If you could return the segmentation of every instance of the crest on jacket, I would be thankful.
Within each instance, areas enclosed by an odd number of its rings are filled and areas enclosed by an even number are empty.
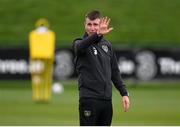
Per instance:
[[[84,116],[86,117],[90,117],[91,115],[91,111],[87,110],[84,110]]]
[[[102,45],[102,48],[107,54],[108,50],[108,46],[106,45]]]

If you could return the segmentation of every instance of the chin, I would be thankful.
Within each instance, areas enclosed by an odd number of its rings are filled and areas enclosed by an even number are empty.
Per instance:
[[[97,32],[92,32],[87,35],[92,35],[96,33]]]

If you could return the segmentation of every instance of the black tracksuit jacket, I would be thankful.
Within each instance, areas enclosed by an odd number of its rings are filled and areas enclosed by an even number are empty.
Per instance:
[[[81,38],[75,39],[73,43],[73,47],[75,54],[75,66],[78,74],[79,94],[80,99],[83,98],[93,98],[100,99],[111,100],[112,96],[112,82],[119,91],[122,96],[126,96],[129,94],[128,93],[122,80],[118,66],[116,57],[114,52],[113,51],[111,43],[101,37],[99,37],[96,33],[90,36],[88,36],[86,32],[82,39]]]

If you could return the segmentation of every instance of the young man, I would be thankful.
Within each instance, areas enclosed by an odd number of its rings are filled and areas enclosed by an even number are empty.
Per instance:
[[[112,106],[112,87],[111,80],[115,86],[119,91],[122,96],[122,100],[123,106],[125,113],[129,107],[129,102],[128,93],[122,81],[115,54],[112,48],[111,43],[104,39],[103,40],[103,36],[111,32],[114,28],[109,28],[110,19],[106,17],[101,17],[100,12],[98,11],[91,11],[86,15],[85,20],[85,33],[83,38],[78,38],[74,40],[73,44],[73,48],[76,56],[75,59],[75,64],[78,74],[79,78],[78,82],[79,86],[79,105],[80,125],[87,126],[101,126],[99,125],[106,126],[110,126],[111,124],[113,111]]]

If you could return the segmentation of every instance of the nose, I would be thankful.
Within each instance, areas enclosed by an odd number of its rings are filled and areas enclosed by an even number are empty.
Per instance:
[[[95,31],[95,28],[93,24],[91,27],[92,32],[93,31]]]

